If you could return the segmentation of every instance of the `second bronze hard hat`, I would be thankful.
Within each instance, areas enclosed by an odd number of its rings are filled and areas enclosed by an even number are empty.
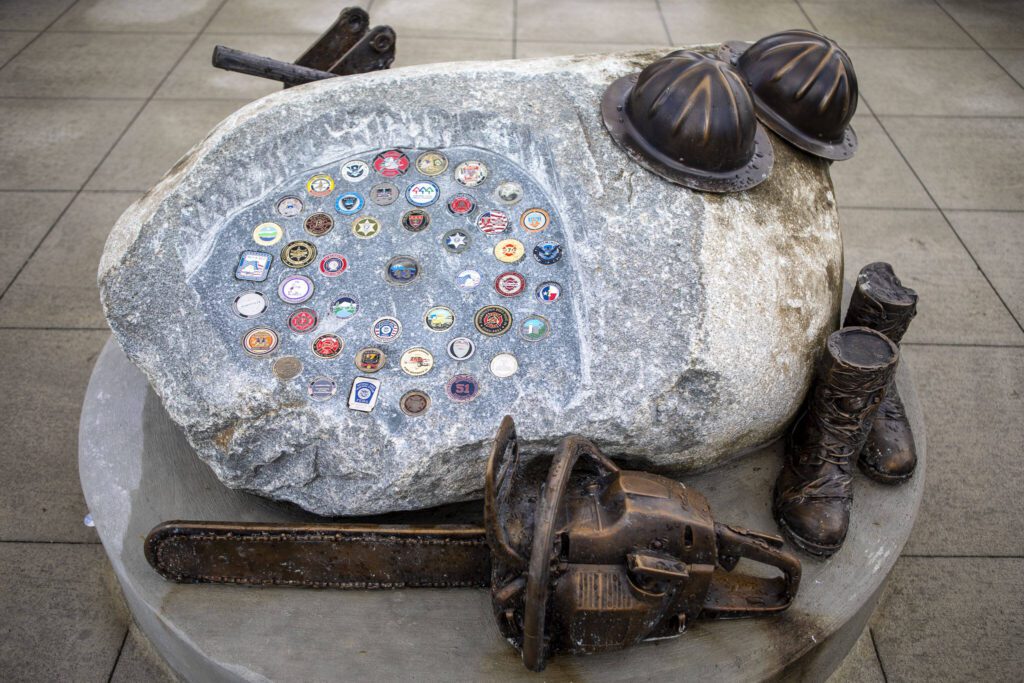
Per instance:
[[[790,30],[766,36],[752,45],[734,41],[726,43],[719,49],[719,57],[735,66],[746,81],[752,93],[758,118],[778,135],[802,150],[830,160],[843,160],[852,157],[857,148],[857,137],[849,124],[856,110],[858,99],[857,79],[849,56],[832,40],[814,32],[803,30]]]

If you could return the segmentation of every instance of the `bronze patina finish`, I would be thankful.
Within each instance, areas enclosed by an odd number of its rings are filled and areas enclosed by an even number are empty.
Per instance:
[[[679,635],[698,616],[732,618],[778,613],[790,606],[800,583],[800,560],[782,548],[782,538],[715,523],[705,497],[680,483],[657,475],[621,470],[589,441],[576,435],[564,439],[546,474],[521,460],[513,420],[506,416],[500,426],[487,468],[483,527],[316,524],[297,526],[170,521],[155,528],[146,539],[146,558],[162,576],[173,581],[345,588],[449,587],[490,586],[494,612],[502,635],[521,650],[525,666],[540,671],[550,653],[588,653],[623,648],[645,640]],[[777,569],[773,578],[731,572],[742,557]]]
[[[386,69],[393,63],[395,56],[396,34],[389,26],[380,26],[369,29],[369,15],[362,8],[345,8],[331,27],[293,64],[217,45],[214,50],[212,62],[214,67],[283,82],[285,88],[327,78]]]
[[[843,160],[852,157],[857,148],[857,138],[850,125],[858,104],[858,88],[856,76],[849,56],[832,40],[814,32],[803,30],[790,30],[766,36],[752,45],[735,41],[724,44],[719,52],[720,57],[736,66],[750,88],[759,119],[781,137],[806,152],[832,160]]]
[[[813,555],[830,556],[840,548],[847,534],[853,497],[851,463],[864,446],[872,421],[895,369],[899,354],[897,346],[882,334],[865,327],[846,327],[830,335],[827,344],[827,352],[819,369],[806,407],[793,426],[788,439],[785,464],[776,482],[773,497],[773,511],[781,529],[799,548]]]
[[[868,327],[880,332],[899,345],[911,321],[915,317],[918,297],[916,291],[903,286],[889,263],[878,262],[867,265],[860,271],[844,324]],[[895,382],[891,380],[874,419],[865,445],[858,460],[858,466],[869,477],[882,483],[897,484],[906,481],[913,475],[917,462],[914,438]]]
[[[757,121],[751,96],[740,75],[730,65],[694,52],[682,50],[671,53],[647,66],[642,72],[616,80],[607,90],[602,101],[602,114],[605,125],[612,137],[640,165],[672,182],[694,189],[713,192],[735,192],[752,188],[767,178],[773,165],[774,155],[767,133]]]

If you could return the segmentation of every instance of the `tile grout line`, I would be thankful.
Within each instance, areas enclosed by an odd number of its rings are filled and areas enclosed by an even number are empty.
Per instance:
[[[29,326],[0,326],[0,332],[11,331],[65,331],[70,332],[93,331],[109,331],[109,327],[72,327],[50,326],[33,327]]]
[[[872,114],[887,137],[922,188],[958,241],[970,258],[1008,314],[1015,323],[1020,331],[1024,334],[1024,326],[1014,314],[1005,300],[993,283],[952,223],[945,211],[938,203],[934,196],[886,127],[881,118],[877,116],[867,99],[861,94],[861,99]]]
[[[111,683],[115,672],[122,656],[128,637],[130,630],[131,618],[129,618],[128,623],[125,627],[125,631],[121,643],[107,679],[107,683]]]
[[[845,210],[872,211],[912,211],[933,212],[937,210],[933,207],[894,207],[878,206],[856,205],[847,205],[840,202],[838,207],[840,211]],[[1024,213],[1024,209],[993,209],[959,208],[952,207],[947,210],[954,212],[998,213],[1008,213],[1013,214],[1020,213]]]
[[[674,47],[674,43],[665,17],[663,11],[660,0],[655,0],[655,2],[665,35],[669,42],[669,45]]]
[[[97,546],[102,545],[100,541],[59,541],[20,539],[0,539],[0,544],[16,544],[39,545],[61,545],[84,546]]]
[[[794,0],[796,5],[803,15],[808,22],[815,31],[820,33],[815,23],[802,5],[800,0]]]
[[[224,6],[228,0],[220,0],[220,4],[210,17],[155,86],[152,91],[139,108],[80,186],[75,193],[14,274],[9,282],[0,293],[0,302],[2,302],[7,294],[45,241],[53,232],[56,227],[82,192],[130,129],[135,123],[152,100],[156,93],[182,61],[188,52],[198,41],[205,30]]]
[[[876,121],[921,186],[924,191],[960,244],[990,287],[1010,317],[1015,323],[1020,331],[1024,334],[1024,327],[1014,314],[1007,303],[957,231],[943,209],[927,187],[918,173],[867,100],[862,94],[860,96],[869,112]],[[794,0],[814,29],[818,30],[816,25],[807,14],[798,0]],[[974,38],[957,22],[958,27],[968,35],[973,42]],[[937,0],[933,0],[939,7]]]
[[[74,1],[64,10],[40,31],[27,43],[18,50],[0,66],[0,71],[4,68],[41,37],[45,33],[58,21],[74,7],[76,6],[79,0]]]
[[[869,625],[868,632],[879,667],[881,671],[884,683],[888,683],[888,676],[883,662],[880,653],[875,635],[873,630]]]
[[[989,52],[989,50],[985,47],[937,0],[933,0],[933,3],[956,25],[966,34],[975,45],[980,49],[1014,82],[1020,87],[1024,89],[1024,85],[1001,63]]]
[[[1006,559],[1013,560],[1024,560],[1024,555],[978,554],[961,554],[957,555],[951,554],[924,554],[902,553],[899,558],[922,559],[969,559],[974,560],[981,559],[1002,560]]]
[[[935,347],[958,348],[983,348],[996,349],[1000,348],[1009,349],[1024,349],[1024,344],[986,344],[964,343],[930,342],[913,342],[903,341],[900,346],[921,347]]]
[[[513,0],[512,7],[513,11],[512,38],[512,55],[513,59],[518,58],[518,15],[519,9],[518,4],[518,0]]]

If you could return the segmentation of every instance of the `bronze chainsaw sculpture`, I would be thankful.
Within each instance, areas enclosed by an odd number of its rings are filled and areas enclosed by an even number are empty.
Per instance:
[[[563,440],[543,480],[521,460],[513,419],[506,416],[499,427],[486,472],[484,523],[478,527],[460,525],[429,527],[329,523],[298,526],[172,521],[154,528],[145,542],[147,560],[162,576],[173,581],[344,588],[373,588],[489,586],[500,633],[521,651],[525,666],[541,671],[549,653],[583,654],[624,648],[645,640],[677,636],[699,617],[733,618],[774,614],[789,608],[798,589],[801,572],[799,559],[782,548],[782,538],[713,522],[706,498],[683,484],[658,475],[620,469],[585,438],[571,435]],[[782,575],[769,578],[731,572],[741,558],[775,567]]]

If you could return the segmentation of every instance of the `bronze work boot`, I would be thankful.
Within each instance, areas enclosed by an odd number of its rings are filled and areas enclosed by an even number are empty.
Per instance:
[[[860,272],[845,320],[844,325],[868,327],[880,332],[898,345],[915,314],[918,295],[914,290],[904,287],[889,263],[877,262],[865,266]],[[859,468],[869,477],[882,483],[897,484],[906,481],[912,476],[917,464],[916,449],[912,431],[894,381],[892,379],[876,415],[866,443],[858,460]]]
[[[780,528],[798,548],[814,555],[826,557],[836,552],[844,541],[848,530],[852,500],[851,462],[861,451],[882,397],[895,369],[899,353],[897,346],[882,334],[865,327],[846,327],[830,335],[827,342],[827,353],[818,369],[810,395],[788,438],[785,464],[776,482],[773,498],[773,511]]]

